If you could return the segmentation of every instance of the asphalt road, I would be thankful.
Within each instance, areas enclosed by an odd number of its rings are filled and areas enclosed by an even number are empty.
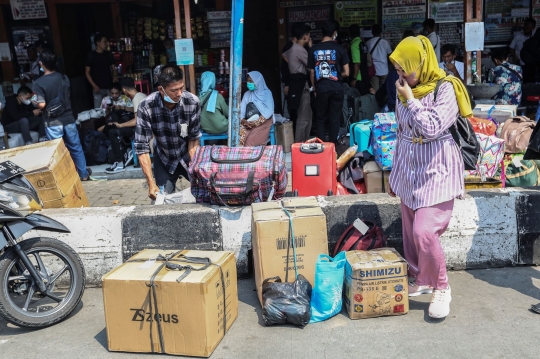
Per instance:
[[[303,329],[287,326],[264,327],[252,279],[239,281],[239,317],[213,354],[212,359],[231,358],[246,359],[263,358],[439,358],[538,358],[540,354],[540,315],[529,311],[530,305],[540,301],[540,270],[532,267],[453,272],[449,275],[453,293],[450,316],[443,320],[433,320],[426,314],[430,298],[427,294],[410,301],[411,311],[405,316],[379,318],[351,321],[344,312],[325,322],[309,325]],[[108,352],[101,289],[87,289],[82,303],[71,318],[53,327],[37,331],[17,328],[0,319],[0,357],[22,359],[45,358],[64,359],[83,358],[110,359],[171,357],[167,356]]]

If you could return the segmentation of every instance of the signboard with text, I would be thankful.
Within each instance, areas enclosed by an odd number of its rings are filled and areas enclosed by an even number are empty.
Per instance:
[[[328,5],[324,6],[318,6],[294,8],[287,8],[287,15],[288,37],[292,37],[292,27],[294,23],[303,23],[311,29],[311,37],[315,43],[322,40],[322,28],[327,20],[331,19],[331,6]]]
[[[10,0],[11,7],[14,20],[23,20],[34,19],[47,18],[47,14],[45,5],[44,0]]]
[[[434,19],[436,23],[453,22],[463,22],[464,16],[464,5],[463,0],[438,0],[436,1],[430,0],[428,11],[428,18]]]
[[[341,28],[346,28],[353,24],[359,25],[361,27],[371,26],[377,23],[378,13],[378,0],[362,0],[360,1],[336,1],[334,7],[334,17],[340,24]]]

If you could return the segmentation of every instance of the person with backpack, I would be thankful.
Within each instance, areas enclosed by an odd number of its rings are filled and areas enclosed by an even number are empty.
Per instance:
[[[91,171],[86,166],[86,161],[82,147],[80,142],[79,135],[71,107],[70,98],[70,83],[68,78],[56,71],[57,57],[52,52],[44,51],[41,55],[39,64],[45,74],[34,82],[33,90],[37,97],[37,99],[34,104],[38,109],[42,110],[46,134],[49,140],[63,138],[65,144],[70,153],[78,173],[82,181],[90,180]]]
[[[367,64],[367,54],[368,52],[366,43],[361,40],[360,33],[360,27],[353,23],[349,28],[349,34],[352,40],[350,45],[351,63],[351,77],[350,86],[356,88],[362,96],[368,94],[371,86],[369,80],[369,74]]]
[[[347,52],[343,46],[338,45],[335,41],[338,35],[339,27],[339,23],[334,20],[327,20],[322,29],[323,38],[321,42],[312,46],[310,49],[308,59],[308,67],[310,70],[310,76],[316,98],[317,137],[324,140],[326,137],[326,128],[328,124],[330,142],[336,143],[337,142],[342,114],[344,98],[343,85],[343,78],[349,77],[349,58]]]
[[[523,78],[521,66],[508,63],[508,49],[504,48],[500,49],[492,49],[491,59],[496,66],[489,71],[488,82],[500,85],[500,90],[494,97],[496,105],[514,105],[519,106],[521,102],[522,92],[522,84]]]
[[[374,66],[376,71],[374,76],[370,79],[371,86],[376,92],[385,81],[388,74],[388,56],[392,51],[391,45],[387,40],[382,38],[382,27],[376,23],[372,28],[373,38],[367,41],[367,46]]]
[[[201,129],[206,132],[212,134],[220,134],[228,131],[228,116],[229,108],[223,96],[215,90],[216,84],[216,77],[213,72],[207,71],[202,74],[201,79],[201,90],[199,94],[199,98],[201,102]]]
[[[445,318],[450,312],[451,291],[446,271],[446,261],[439,238],[446,230],[451,218],[455,199],[464,197],[464,160],[461,152],[453,137],[451,127],[455,126],[460,115],[464,117],[472,116],[471,104],[465,87],[462,81],[453,76],[447,76],[444,70],[439,68],[437,59],[429,38],[422,36],[404,38],[389,57],[399,75],[396,85],[399,100],[396,106],[396,116],[398,124],[397,141],[393,162],[393,167],[387,190],[390,195],[401,199],[403,242],[405,258],[409,264],[409,276],[416,279],[409,284],[409,296],[433,293],[428,315],[434,318]]]

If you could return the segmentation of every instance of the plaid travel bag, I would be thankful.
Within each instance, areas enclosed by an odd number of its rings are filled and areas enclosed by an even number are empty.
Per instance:
[[[215,205],[245,205],[275,199],[280,199],[285,195],[287,184],[287,171],[282,146],[233,147],[219,146],[202,146],[197,149],[188,169],[191,179],[191,190],[198,203],[209,203]]]

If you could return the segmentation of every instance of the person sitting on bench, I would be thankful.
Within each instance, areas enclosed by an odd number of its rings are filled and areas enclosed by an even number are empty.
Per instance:
[[[134,117],[126,122],[113,122],[105,126],[105,132],[109,137],[114,158],[115,161],[111,167],[106,169],[105,172],[109,174],[113,174],[124,170],[125,168],[133,158],[133,154],[131,148],[126,149],[128,155],[124,158],[121,149],[121,141],[130,142],[134,134],[136,123],[136,115],[139,104],[147,97],[144,93],[138,92],[132,78],[127,77],[121,79],[121,88],[124,95],[121,96],[127,97],[134,113]]]

